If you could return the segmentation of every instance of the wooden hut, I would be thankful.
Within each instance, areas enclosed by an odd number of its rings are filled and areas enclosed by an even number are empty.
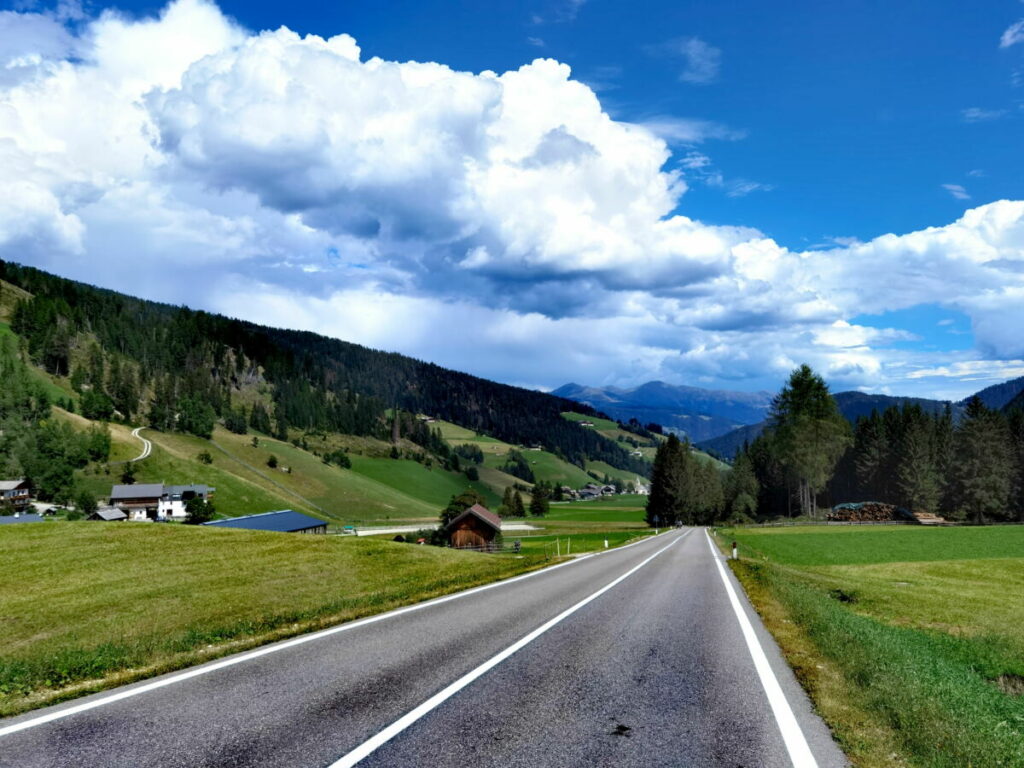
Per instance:
[[[495,539],[501,528],[501,517],[478,504],[474,504],[455,518],[447,525],[446,529],[450,546],[454,548],[467,548],[485,550],[489,550],[495,547]]]

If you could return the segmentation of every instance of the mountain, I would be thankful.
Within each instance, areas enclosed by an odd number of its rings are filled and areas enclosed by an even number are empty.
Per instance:
[[[1005,408],[1010,402],[1016,400],[1024,391],[1024,377],[1020,377],[1002,383],[993,385],[981,390],[974,395],[959,402],[957,406],[965,406],[972,397],[978,397],[988,408],[997,410]]]
[[[634,418],[644,424],[654,422],[668,428],[681,430],[694,441],[707,439],[724,434],[740,426],[758,422],[765,418],[772,396],[766,392],[739,392],[705,389],[696,387],[671,385],[660,381],[653,381],[631,389],[615,387],[589,387],[573,383],[567,384],[553,391],[553,395],[586,404],[622,421]]]
[[[876,410],[880,413],[890,407],[904,407],[910,405],[918,405],[928,413],[942,413],[948,402],[923,398],[890,396],[864,393],[856,391],[835,393],[834,397],[841,413],[852,423],[861,417],[866,417]],[[763,432],[768,423],[765,419],[758,423],[739,427],[725,434],[699,442],[695,446],[715,456],[731,459],[744,444],[752,441]]]
[[[578,467],[595,460],[635,474],[647,475],[648,463],[620,445],[561,417],[567,410],[595,416],[592,407],[547,394],[494,382],[397,354],[382,352],[313,333],[272,328],[201,311],[143,300],[48,274],[40,270],[0,261],[0,279],[18,295],[9,315],[11,329],[23,340],[33,364],[67,382],[76,394],[82,415],[92,419],[116,419],[207,437],[216,423],[253,429],[291,441],[297,433],[330,432],[386,438],[391,436],[390,410],[395,407],[408,414],[427,414],[515,445],[542,446]],[[429,432],[413,420],[408,433],[413,440],[429,441]]]

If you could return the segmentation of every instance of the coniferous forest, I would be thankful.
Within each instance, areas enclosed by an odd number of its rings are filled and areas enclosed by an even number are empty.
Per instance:
[[[672,437],[660,447],[653,466],[651,495],[647,507],[647,520],[650,525],[703,524],[725,519],[739,523],[783,517],[824,518],[826,509],[844,502],[877,501],[915,512],[928,512],[955,521],[978,523],[1024,522],[1024,398],[1018,397],[1002,410],[990,409],[980,397],[972,398],[957,421],[949,407],[937,414],[911,402],[858,418],[852,426],[840,413],[823,379],[805,365],[795,370],[773,402],[769,428],[737,453],[730,471],[723,474],[693,456],[689,444]]]
[[[386,353],[308,332],[274,329],[201,311],[143,300],[57,277],[33,268],[0,261],[0,278],[33,294],[15,308],[11,327],[25,342],[30,360],[54,375],[68,376],[81,397],[79,407],[87,418],[144,422],[160,430],[177,430],[208,437],[217,421],[238,432],[247,427],[286,438],[289,428],[388,437],[392,423],[385,415],[390,408],[432,415],[514,444],[539,445],[581,467],[587,460],[602,461],[631,472],[646,475],[650,465],[617,444],[561,418],[562,411],[596,415],[591,407],[538,392],[500,384],[393,353]],[[268,385],[271,401],[245,406],[232,395],[247,385]]]
[[[980,523],[1024,521],[1024,404],[1018,399],[1002,410],[989,409],[980,398],[972,398],[957,421],[950,410],[931,414],[915,404],[889,408],[848,424],[828,404],[827,386],[808,367],[798,369],[774,404],[772,427],[739,452],[734,466],[752,467],[758,486],[757,515],[763,518],[804,515],[812,518],[822,516],[819,508],[846,502],[877,501],[895,505],[914,512],[930,512],[950,520]]]

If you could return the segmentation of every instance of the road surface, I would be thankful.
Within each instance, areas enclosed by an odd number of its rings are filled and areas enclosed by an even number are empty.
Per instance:
[[[801,766],[842,767],[846,762],[702,529],[675,531],[511,580],[302,637],[124,688],[0,722],[0,766],[131,766],[528,766]]]

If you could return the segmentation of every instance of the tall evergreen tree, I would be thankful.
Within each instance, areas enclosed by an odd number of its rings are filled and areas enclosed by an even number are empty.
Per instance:
[[[975,397],[967,404],[965,415],[955,433],[956,460],[955,471],[955,508],[964,516],[979,524],[991,519],[1011,519],[1010,499],[1013,483],[1013,463],[1010,451],[1009,431],[1003,414],[987,409],[979,398]]]
[[[904,409],[903,415],[906,421],[899,447],[899,459],[896,466],[896,480],[900,495],[899,502],[911,510],[933,512],[937,511],[940,494],[940,483],[936,465],[933,447],[934,430],[930,418],[918,407]]]
[[[512,500],[513,516],[521,518],[526,516],[526,509],[520,492],[516,490],[513,495]]]
[[[824,489],[832,474],[838,460],[850,442],[850,426],[840,412],[823,379],[806,364],[793,371],[787,384],[773,400],[770,417],[780,461],[796,484],[801,513],[812,517],[816,515],[818,493]]]

